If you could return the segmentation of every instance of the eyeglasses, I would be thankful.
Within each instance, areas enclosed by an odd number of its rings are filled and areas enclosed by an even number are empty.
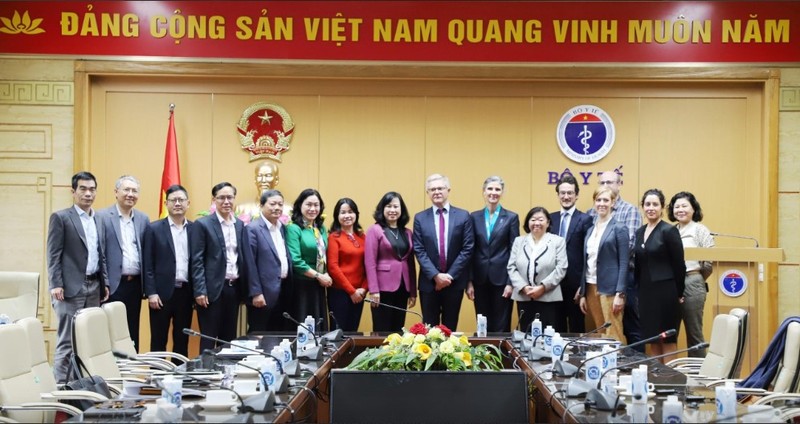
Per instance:
[[[347,234],[348,239],[353,243],[354,247],[359,248],[361,247],[360,244],[356,238],[351,234]]]
[[[188,199],[186,198],[174,198],[170,199],[167,199],[167,202],[173,204],[184,204],[188,202]]]
[[[575,195],[575,191],[560,191],[557,193],[561,196],[570,196]]]
[[[221,196],[216,196],[215,199],[221,201],[231,201],[235,200],[235,196],[229,195],[219,195]]]
[[[431,187],[426,190],[429,192],[441,192],[446,191],[449,189],[446,187]]]

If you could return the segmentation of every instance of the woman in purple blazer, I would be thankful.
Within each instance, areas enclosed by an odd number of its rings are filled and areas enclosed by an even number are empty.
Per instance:
[[[365,265],[370,295],[370,300],[403,309],[411,308],[416,304],[417,291],[416,270],[413,252],[412,233],[406,226],[411,218],[401,195],[395,192],[388,192],[380,200],[374,213],[375,224],[367,230],[365,245]],[[400,332],[405,323],[406,312],[372,303],[373,332]]]

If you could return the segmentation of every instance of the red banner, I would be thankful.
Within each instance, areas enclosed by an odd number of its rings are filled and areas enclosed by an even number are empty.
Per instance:
[[[157,1],[36,2],[2,1],[0,5],[0,53],[59,55],[84,57],[107,56],[216,59],[237,59],[477,62],[769,62],[777,63],[800,62],[800,1],[636,1],[551,2],[547,1]]]

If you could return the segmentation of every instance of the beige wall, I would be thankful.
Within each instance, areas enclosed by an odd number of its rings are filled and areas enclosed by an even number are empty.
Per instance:
[[[642,190],[658,185],[669,195],[683,188],[695,192],[703,203],[709,227],[720,232],[754,235],[763,241],[775,236],[769,226],[769,174],[763,140],[769,140],[769,98],[764,99],[759,71],[715,71],[718,78],[699,78],[700,71],[672,72],[687,77],[677,83],[662,70],[639,68],[627,73],[613,70],[472,70],[412,69],[400,66],[396,78],[379,78],[385,71],[374,71],[371,78],[347,79],[348,72],[370,74],[362,69],[332,66],[312,70],[263,66],[243,72],[221,65],[208,65],[204,78],[184,78],[148,70],[148,64],[135,64],[126,77],[124,64],[41,60],[0,59],[3,71],[0,94],[0,179],[4,186],[4,247],[0,268],[39,271],[46,277],[44,251],[47,217],[53,211],[70,205],[69,176],[78,168],[87,167],[99,177],[98,208],[111,204],[113,179],[128,172],[142,179],[141,209],[155,217],[169,103],[175,103],[182,176],[193,200],[193,213],[208,207],[211,184],[227,179],[240,188],[239,202],[255,196],[251,165],[239,147],[234,129],[243,109],[259,100],[280,104],[290,112],[297,127],[293,144],[281,165],[281,188],[290,202],[303,187],[319,187],[330,209],[340,196],[354,197],[361,209],[363,225],[371,222],[369,216],[380,195],[389,189],[402,192],[412,213],[428,205],[422,187],[425,175],[436,171],[448,174],[453,182],[452,203],[470,210],[481,207],[480,184],[488,174],[504,175],[509,189],[504,205],[522,214],[534,204],[557,208],[555,195],[546,178],[546,171],[596,172],[624,165],[624,198],[635,203]],[[778,245],[785,248],[787,260],[779,265],[774,292],[781,296],[765,296],[773,329],[784,316],[800,312],[796,291],[800,285],[798,231],[800,177],[794,164],[800,151],[800,71],[784,69],[779,104]],[[554,145],[555,126],[564,110],[581,103],[599,104],[614,117],[618,133],[614,151],[599,163],[580,167],[564,158]],[[49,87],[52,95],[29,100],[25,90],[10,87]],[[473,306],[466,300],[462,321],[465,331],[474,328]],[[595,178],[582,191],[579,207],[587,210]],[[40,312],[46,324],[52,319],[44,287]],[[536,82],[556,76],[573,79],[567,82]],[[362,329],[369,329],[369,312],[362,319]],[[720,245],[740,245],[733,241],[717,240]],[[230,78],[207,78],[229,72]],[[630,79],[655,79],[647,84]],[[182,65],[193,70],[204,66]],[[27,212],[20,217],[17,205]]]

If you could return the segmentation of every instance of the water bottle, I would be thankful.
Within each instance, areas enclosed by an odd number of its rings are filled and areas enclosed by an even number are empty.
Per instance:
[[[596,387],[599,381],[602,374],[602,358],[598,356],[603,353],[594,351],[588,351],[586,353],[585,374],[584,372],[585,381],[591,385],[591,386]]]
[[[11,318],[6,314],[0,314],[0,325],[11,324],[12,322]]]
[[[531,325],[531,334],[532,340],[542,335],[542,324],[538,317],[538,315],[533,321]]]
[[[284,356],[282,359],[283,363],[285,364],[291,361],[293,358],[291,342],[287,339],[283,339],[280,344],[284,351]]]
[[[162,381],[162,397],[169,403],[179,407],[181,406],[182,396],[182,380],[172,375],[166,375]]]
[[[602,348],[602,353],[606,354],[602,358],[602,368],[603,372],[613,368],[617,367],[617,352],[609,353],[617,349],[617,346],[611,345],[604,345]]]
[[[477,327],[476,336],[479,337],[486,337],[487,335],[487,320],[485,316],[481,314],[477,314]]]
[[[662,423],[682,423],[683,419],[683,404],[678,399],[678,395],[669,395],[666,400],[662,405]]]
[[[277,380],[278,374],[278,370],[277,365],[274,359],[270,358],[266,358],[267,360],[261,364],[261,371],[263,378],[263,382],[268,386],[263,388],[263,392],[268,390],[273,391],[276,389],[275,384]]]
[[[565,345],[564,341],[558,332],[555,332],[552,338],[552,346],[551,359],[554,364],[556,361],[561,360],[561,356]]]
[[[285,350],[281,345],[278,345],[273,347],[270,353],[272,355],[279,360],[282,366],[285,366],[288,361],[284,360],[286,359]]]
[[[548,354],[552,352],[552,338],[555,332],[554,328],[549,325],[545,327],[543,339],[544,337],[545,350]]]
[[[309,328],[309,329],[312,334],[316,334],[316,330],[315,326],[316,322],[312,316],[308,315],[305,319],[304,322],[305,326]]]
[[[735,383],[731,381],[727,381],[724,386],[717,386],[715,390],[716,394],[717,420],[721,420],[736,417],[736,404],[737,404]]]

